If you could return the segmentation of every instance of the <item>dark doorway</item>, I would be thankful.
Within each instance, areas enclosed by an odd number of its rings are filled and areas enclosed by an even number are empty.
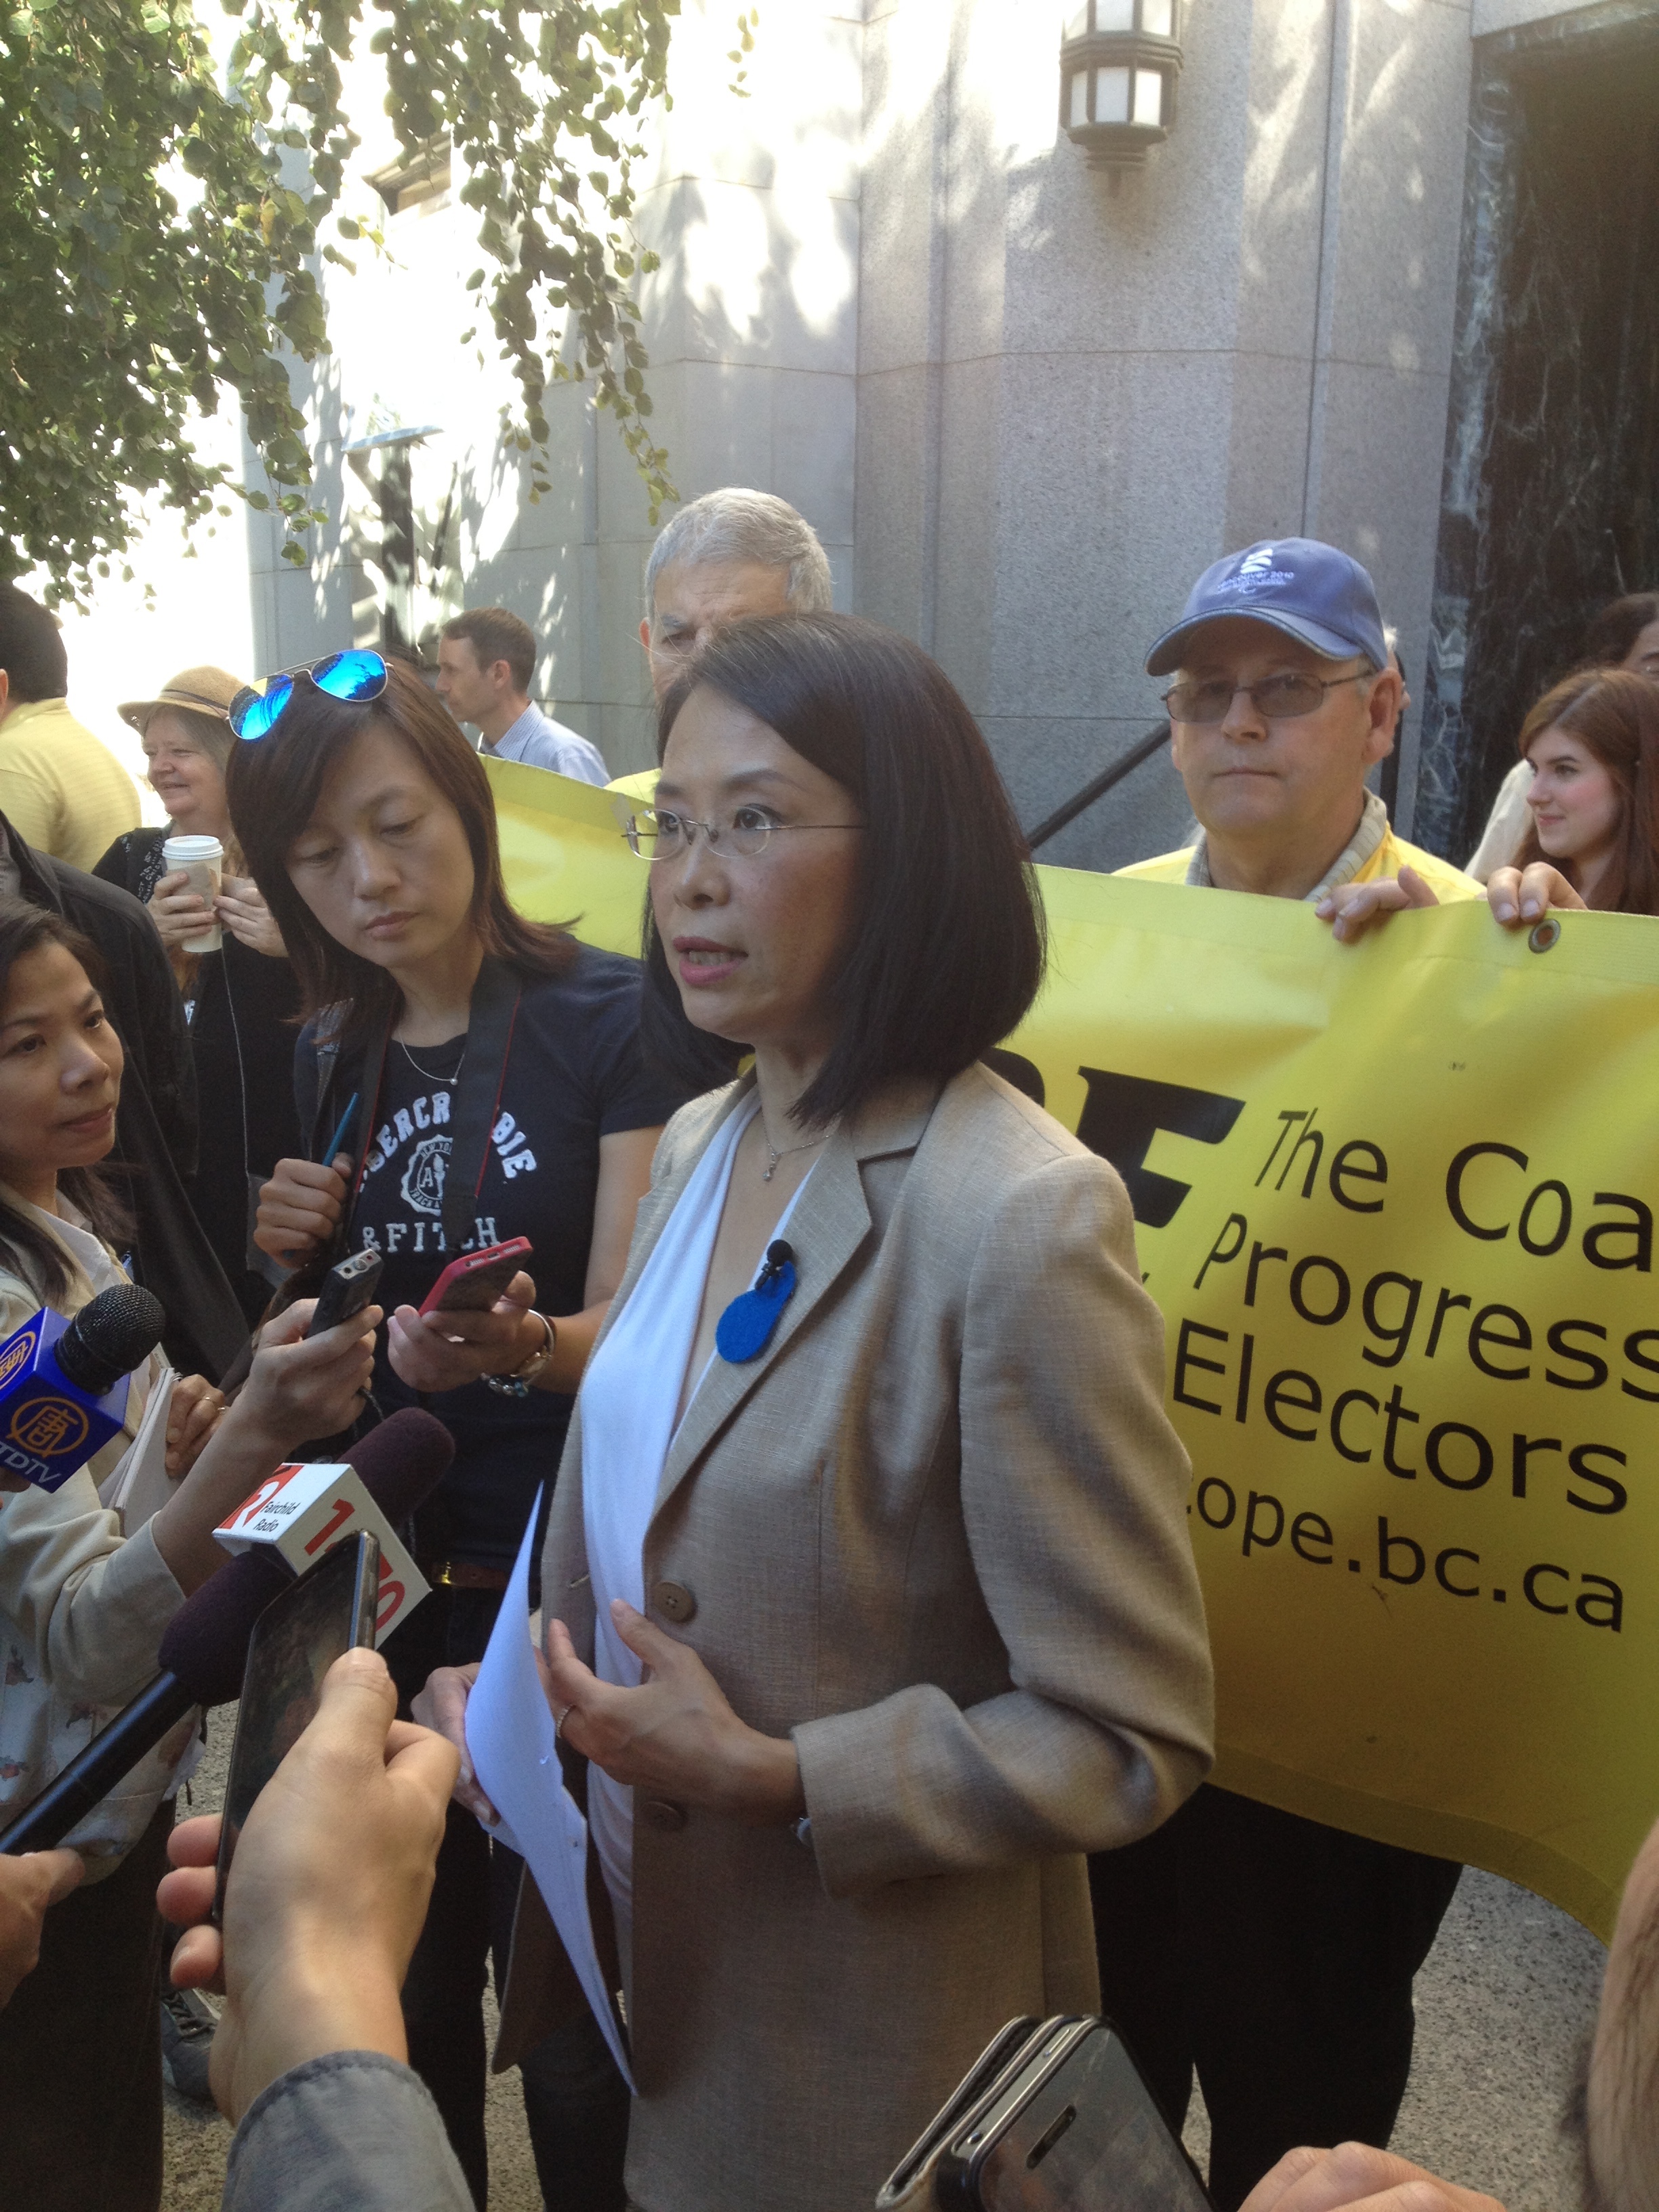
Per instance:
[[[1472,851],[1530,704],[1581,656],[1589,617],[1621,592],[1659,587],[1659,13],[1624,5],[1480,43],[1477,58],[1455,369],[1414,835],[1437,852],[1458,860]]]

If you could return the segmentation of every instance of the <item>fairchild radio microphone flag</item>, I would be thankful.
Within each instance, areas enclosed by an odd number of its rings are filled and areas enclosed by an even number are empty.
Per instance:
[[[165,1328],[165,1311],[153,1294],[137,1285],[120,1284],[94,1297],[71,1321],[44,1307],[0,1345],[0,1467],[49,1492],[60,1487],[124,1425],[131,1375],[154,1352]]]

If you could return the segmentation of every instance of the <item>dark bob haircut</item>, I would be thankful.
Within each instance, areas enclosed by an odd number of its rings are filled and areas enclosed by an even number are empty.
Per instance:
[[[387,688],[376,700],[358,703],[335,701],[301,678],[271,732],[260,740],[234,744],[226,774],[231,821],[251,873],[276,921],[301,988],[304,1017],[337,1009],[337,1038],[352,1045],[374,1036],[399,1008],[400,993],[391,973],[339,945],[322,927],[292,884],[287,855],[312,820],[327,777],[357,736],[378,723],[403,742],[461,819],[476,877],[470,918],[483,948],[529,976],[562,974],[575,957],[575,940],[564,930],[533,923],[518,914],[508,902],[501,870],[493,794],[479,757],[441,703],[406,665],[389,659]]]
[[[799,1125],[811,1128],[856,1109],[895,1079],[948,1079],[981,1057],[1018,1025],[1041,986],[1046,951],[1042,910],[1024,839],[988,746],[965,703],[942,670],[912,642],[873,623],[833,613],[750,617],[720,629],[663,702],[658,733],[660,759],[682,708],[696,690],[708,689],[742,706],[848,793],[864,822],[855,921],[835,991],[842,1019],[829,1057],[793,1109]],[[653,1056],[694,1080],[708,1080],[708,1043],[687,1020],[647,902],[644,1036]]]

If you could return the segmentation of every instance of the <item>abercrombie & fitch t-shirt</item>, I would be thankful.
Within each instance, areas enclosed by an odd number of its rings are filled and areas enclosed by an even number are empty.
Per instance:
[[[468,1251],[524,1235],[535,1248],[526,1263],[540,1310],[556,1317],[582,1309],[602,1136],[665,1122],[686,1093],[645,1068],[638,1044],[639,963],[583,947],[568,974],[524,984],[482,1182],[472,1206]],[[349,1244],[381,1252],[385,1265],[375,1299],[389,1313],[400,1304],[420,1305],[453,1254],[446,1249],[441,1219],[457,1085],[468,1042],[464,1036],[437,1046],[388,1045],[364,1172],[351,1218]],[[534,1389],[522,1401],[494,1393],[481,1381],[425,1401],[456,1437],[457,1459],[439,1492],[445,1555],[483,1565],[510,1569],[538,1485],[553,1482],[573,1399]],[[382,1335],[373,1389],[385,1413],[417,1401],[391,1370]]]

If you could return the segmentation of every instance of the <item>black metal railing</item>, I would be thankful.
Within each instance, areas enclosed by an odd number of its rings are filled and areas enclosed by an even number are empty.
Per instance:
[[[1170,725],[1166,720],[1148,732],[1126,753],[1051,813],[1028,833],[1028,844],[1033,854],[1166,744],[1170,738]]]

